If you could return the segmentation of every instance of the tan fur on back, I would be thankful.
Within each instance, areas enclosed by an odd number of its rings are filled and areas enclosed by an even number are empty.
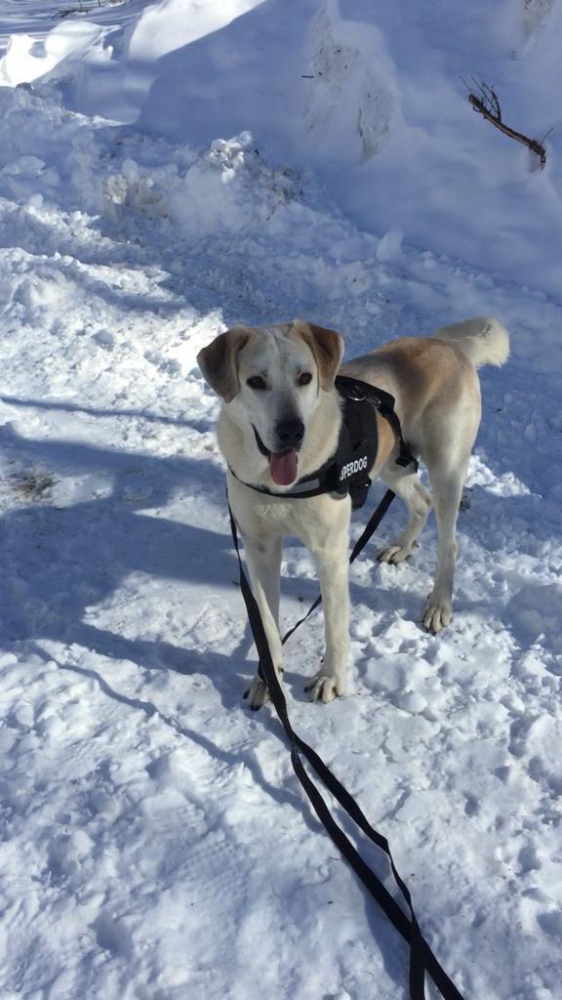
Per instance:
[[[356,376],[391,393],[396,399],[396,411],[401,422],[404,436],[411,446],[421,451],[423,444],[423,419],[435,405],[443,414],[451,407],[456,407],[461,399],[466,398],[467,404],[479,406],[480,394],[478,381],[473,367],[458,346],[430,338],[401,338],[344,364],[342,368],[342,373]]]

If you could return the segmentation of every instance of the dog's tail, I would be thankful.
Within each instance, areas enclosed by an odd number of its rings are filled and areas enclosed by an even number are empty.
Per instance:
[[[493,318],[477,317],[463,322],[438,328],[431,336],[455,343],[476,368],[489,364],[500,367],[507,361],[510,350],[508,332],[499,321]]]

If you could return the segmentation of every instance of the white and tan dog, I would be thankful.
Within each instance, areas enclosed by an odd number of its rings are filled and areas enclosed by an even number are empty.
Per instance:
[[[308,547],[317,565],[324,610],[326,651],[322,665],[310,684],[313,699],[326,702],[345,692],[349,641],[348,561],[350,500],[323,495],[307,499],[290,499],[262,494],[243,484],[263,485],[281,494],[327,461],[336,451],[341,421],[341,398],[334,385],[344,350],[340,334],[301,321],[262,328],[238,327],[221,334],[197,355],[205,379],[223,401],[218,427],[218,444],[228,465],[228,492],[232,511],[243,538],[250,574],[276,670],[281,672],[282,650],[278,626],[281,550],[282,536],[296,536]],[[404,438],[412,452],[426,465],[432,489],[439,536],[436,579],[422,618],[425,627],[435,634],[451,621],[454,566],[456,554],[455,526],[469,459],[481,417],[480,388],[476,368],[486,364],[503,365],[509,354],[508,332],[494,319],[479,318],[438,329],[432,337],[398,339],[346,364],[340,373],[356,377],[394,395]],[[370,477],[378,476],[407,503],[410,519],[401,535],[378,555],[381,561],[397,564],[408,557],[427,519],[432,499],[411,466],[405,469],[396,464],[397,442],[389,423],[377,413],[380,451]],[[248,692],[251,708],[259,708],[269,697],[264,682],[256,675]]]

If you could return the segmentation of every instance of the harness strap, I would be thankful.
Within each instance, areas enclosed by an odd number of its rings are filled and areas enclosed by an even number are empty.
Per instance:
[[[425,1000],[425,971],[429,974],[445,1000],[463,1000],[462,996],[441,966],[422,934],[413,907],[410,892],[396,869],[388,841],[371,826],[357,803],[312,748],[295,733],[289,719],[286,700],[274,667],[259,608],[243,568],[236,525],[229,505],[230,523],[233,541],[239,564],[240,584],[260,662],[271,699],[291,745],[291,760],[293,768],[317,815],[331,838],[363,884],[399,933],[410,946],[409,987],[411,1000]],[[321,794],[307,773],[301,757],[301,752],[325,786],[365,835],[387,855],[395,881],[410,912],[409,919],[375,873],[363,859],[343,830],[333,818]]]
[[[340,390],[349,398],[359,401],[369,399],[381,415],[390,423],[399,443],[399,454],[395,461],[402,468],[412,464],[417,471],[419,463],[404,440],[401,425],[395,410],[395,397],[390,393],[352,376],[344,375],[337,375],[335,382],[336,387]]]

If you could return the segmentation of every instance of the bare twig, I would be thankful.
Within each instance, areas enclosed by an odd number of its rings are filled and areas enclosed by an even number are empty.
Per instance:
[[[129,0],[76,0],[73,6],[60,9],[57,13],[61,19],[75,14],[84,14],[105,6],[117,5],[121,3],[125,3]]]
[[[485,83],[480,83],[474,78],[471,86],[463,80],[469,91],[468,99],[473,108],[502,132],[511,138],[524,144],[540,158],[541,167],[546,163],[546,150],[543,142],[530,138],[524,134],[513,129],[503,123],[501,109],[498,97],[493,87]]]

